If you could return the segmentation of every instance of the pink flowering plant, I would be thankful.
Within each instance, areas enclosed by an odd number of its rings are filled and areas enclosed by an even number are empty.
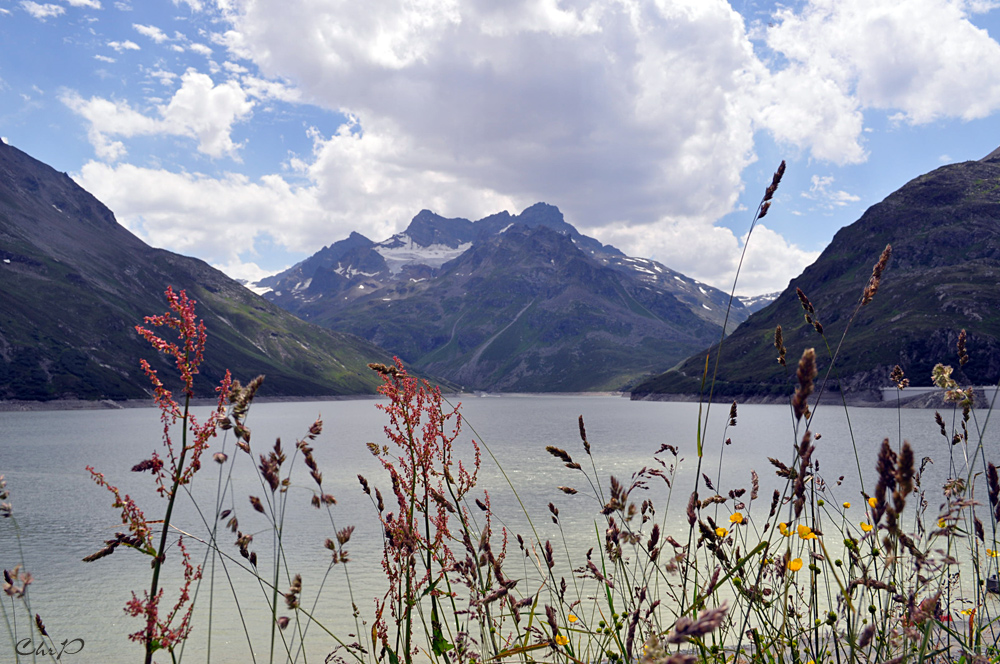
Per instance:
[[[92,467],[87,468],[96,483],[104,487],[114,496],[113,507],[120,510],[122,523],[127,527],[128,533],[118,533],[99,551],[83,559],[89,562],[111,555],[118,546],[132,548],[152,558],[152,576],[149,590],[140,597],[134,593],[124,609],[130,616],[143,618],[145,625],[128,638],[144,644],[146,664],[151,663],[153,653],[161,649],[171,652],[189,636],[192,628],[191,619],[194,603],[191,599],[191,586],[202,576],[202,568],[193,564],[182,538],[178,538],[177,548],[181,553],[184,581],[176,600],[168,610],[164,606],[164,589],[159,586],[170,538],[171,522],[179,488],[188,484],[201,467],[201,458],[220,421],[226,416],[225,402],[233,383],[228,371],[216,389],[219,395],[218,405],[205,422],[199,423],[190,408],[194,393],[193,384],[203,358],[206,336],[204,323],[197,320],[194,309],[196,302],[183,291],[177,293],[169,286],[165,293],[171,310],[163,314],[145,317],[146,324],[154,328],[169,328],[177,333],[177,342],[165,340],[150,328],[137,326],[135,330],[157,350],[173,358],[182,381],[183,404],[178,402],[146,360],[140,362],[153,387],[155,401],[161,413],[162,439],[165,457],[154,451],[149,458],[135,465],[132,470],[136,472],[151,471],[155,480],[158,492],[167,502],[158,535],[136,502]],[[173,434],[179,429],[180,440],[176,441]]]

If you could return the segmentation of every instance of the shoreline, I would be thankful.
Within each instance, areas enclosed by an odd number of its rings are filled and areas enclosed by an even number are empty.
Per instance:
[[[117,410],[139,408],[156,408],[154,401],[150,399],[110,400],[56,399],[48,401],[16,400],[0,400],[0,413],[7,412],[77,411],[84,410]],[[542,396],[552,396],[573,397],[586,396],[601,397],[614,396],[628,398],[628,392],[549,392],[527,393],[480,392],[442,392],[444,396],[461,399],[506,397],[523,398]],[[376,400],[382,398],[379,394],[358,394],[352,395],[282,396],[259,396],[254,398],[254,403],[297,403],[357,400]],[[199,407],[216,405],[217,399],[205,397],[192,399],[192,405]]]

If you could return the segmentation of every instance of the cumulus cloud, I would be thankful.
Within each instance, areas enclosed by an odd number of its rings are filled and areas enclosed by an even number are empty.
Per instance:
[[[159,44],[169,40],[169,36],[165,34],[162,30],[155,26],[138,24],[133,24],[133,28],[141,34]]]
[[[311,188],[295,188],[278,176],[268,176],[254,182],[239,173],[216,177],[143,168],[128,164],[114,165],[91,160],[76,177],[79,184],[103,201],[110,201],[119,221],[150,244],[190,255],[196,255],[214,264],[235,266],[241,263],[240,254],[253,251],[253,238],[266,232],[287,247],[302,245],[301,228],[322,222],[326,214]]]
[[[155,107],[159,117],[148,116],[134,109],[126,102],[94,97],[85,99],[75,92],[65,92],[60,100],[89,123],[88,135],[97,155],[102,159],[113,160],[120,159],[127,152],[124,143],[113,138],[149,135],[169,135],[197,138],[199,151],[214,158],[225,156],[236,158],[239,146],[231,140],[232,125],[247,118],[254,104],[237,82],[231,81],[215,85],[210,77],[189,69],[181,78],[181,85],[169,102]]]
[[[737,285],[736,293],[742,295],[754,295],[783,289],[789,281],[817,258],[820,252],[805,250],[786,240],[782,235],[758,222],[748,243],[746,234],[738,238],[730,229],[716,226],[709,227],[695,220],[663,220],[654,232],[634,226],[614,224],[598,230],[597,234],[603,242],[618,246],[630,254],[653,258],[670,267],[694,278],[727,291],[732,287],[741,254],[746,243],[747,249]]]
[[[100,10],[102,6],[99,0],[66,0],[71,6],[76,7],[82,7]]]
[[[42,4],[34,2],[30,0],[22,0],[21,7],[33,17],[40,20],[44,21],[48,18],[56,17],[65,13],[65,8],[59,5],[49,4]]]
[[[290,210],[281,241],[294,250],[312,251],[356,229],[378,238],[400,229],[421,207],[471,219],[503,209],[516,211],[540,199],[559,206],[572,224],[635,255],[650,255],[717,286],[731,277],[742,239],[714,222],[733,210],[742,191],[744,170],[755,161],[755,135],[766,131],[803,160],[855,165],[867,160],[866,118],[875,113],[912,126],[950,118],[970,120],[1000,111],[1000,45],[969,20],[974,13],[992,10],[996,0],[811,0],[776,10],[768,25],[748,25],[726,0],[508,0],[368,0],[365,4],[343,0],[219,0],[223,18],[210,42],[227,52],[226,72],[237,78],[223,111],[206,104],[206,130],[198,133],[191,108],[169,122],[168,102],[151,115],[99,98],[74,103],[91,121],[91,139],[104,159],[121,155],[126,137],[148,131],[197,137],[206,155],[235,154],[229,129],[249,113],[250,99],[313,104],[354,118],[330,137],[315,135],[314,153],[291,162],[308,184],[282,195]],[[743,279],[746,291],[779,289],[815,256],[762,225],[753,237]],[[179,176],[187,188],[235,198],[251,190],[277,192],[288,183]],[[858,201],[854,194],[837,189],[832,178],[816,176],[805,196],[830,208]],[[173,237],[150,230],[179,213],[173,205],[170,216],[141,212],[149,237]],[[89,169],[105,178],[139,177],[122,166]],[[209,57],[213,49],[200,43],[186,46]],[[202,12],[201,1],[173,0]],[[237,265],[236,255],[216,259],[217,264]],[[211,85],[193,95],[204,100]]]
[[[119,53],[129,50],[141,50],[140,46],[130,40],[123,41],[111,41],[106,44]]]
[[[787,8],[778,10],[772,26],[766,31],[766,45],[789,63],[763,81],[759,122],[778,138],[811,151],[818,158],[843,164],[860,162],[866,158],[862,137],[864,109],[887,111],[897,121],[919,126],[942,118],[978,119],[1000,110],[1000,44],[969,20],[969,13],[991,9],[997,3],[954,0],[912,0],[903,4],[892,0],[811,0],[799,13]]]
[[[347,125],[329,139],[313,131],[314,150],[307,158],[291,160],[292,179],[273,174],[255,180],[233,173],[215,177],[91,161],[75,179],[85,188],[111,207],[121,222],[151,244],[200,257],[233,271],[242,261],[241,256],[253,255],[253,239],[265,233],[291,251],[310,253],[359,229],[375,239],[387,238],[418,211],[407,203],[420,195],[433,209],[446,210],[452,207],[495,211],[516,208],[509,198],[477,188],[469,188],[447,174],[431,172],[392,158],[404,156],[411,146],[386,144],[394,140],[367,132],[363,136]],[[129,122],[124,115],[118,122]]]
[[[804,198],[818,202],[820,206],[826,209],[832,209],[836,207],[842,207],[848,204],[860,201],[860,197],[841,190],[837,190],[832,187],[835,180],[834,176],[825,176],[813,175],[811,178],[811,185],[809,191],[801,194]]]
[[[112,63],[116,62],[116,59],[111,57],[98,54],[94,56],[96,60],[107,63]]]
[[[206,57],[210,57],[213,52],[211,48],[203,44],[197,43],[192,43],[188,45],[189,49],[197,53]]]

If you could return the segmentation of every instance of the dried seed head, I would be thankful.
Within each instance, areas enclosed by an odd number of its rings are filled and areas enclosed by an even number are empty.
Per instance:
[[[578,418],[578,423],[580,436],[586,453],[590,456],[591,452],[590,444],[588,441],[585,427],[583,417],[581,414]]]
[[[867,648],[869,644],[870,644],[875,632],[875,626],[870,624],[862,630],[862,631],[858,641],[858,648],[861,649]]]
[[[564,450],[550,445],[545,448],[551,455],[558,458],[566,463],[573,463],[571,456]]]
[[[967,334],[965,329],[962,329],[958,337],[957,346],[960,366],[964,366],[968,362],[969,358],[966,349]]]
[[[779,353],[777,360],[782,366],[786,366],[786,350],[783,341],[782,327],[778,325],[775,330],[774,341],[774,345]]]
[[[727,602],[723,602],[719,607],[702,611],[697,620],[693,620],[686,616],[680,618],[676,623],[673,631],[667,638],[667,642],[673,644],[685,643],[694,638],[701,637],[718,628],[724,620],[728,611]]]
[[[909,380],[904,377],[904,373],[902,369],[899,365],[895,365],[890,374],[890,380],[895,384],[898,389],[905,389],[909,384]]]
[[[811,324],[812,320],[811,318],[815,313],[814,308],[809,299],[801,289],[797,287],[796,292],[801,305],[807,316],[807,322]]]
[[[39,614],[37,612],[35,615],[35,623],[38,630],[41,635],[47,637],[49,636],[45,626]]]
[[[871,302],[879,287],[881,277],[891,255],[891,245],[887,244],[878,261],[873,268],[872,274],[869,281],[864,290],[861,302],[862,306],[866,305]]]
[[[686,513],[689,525],[693,526],[697,522],[696,509],[699,504],[697,492],[693,492],[690,497],[687,507]]]
[[[804,351],[799,363],[797,371],[797,376],[799,383],[792,401],[793,410],[797,421],[801,419],[803,415],[808,416],[808,407],[807,400],[813,389],[813,382],[817,375],[817,371],[815,361],[815,353],[814,349],[810,348]]]

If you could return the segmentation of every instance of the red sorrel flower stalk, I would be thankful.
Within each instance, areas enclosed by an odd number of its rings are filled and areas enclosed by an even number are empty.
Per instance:
[[[471,471],[453,457],[453,446],[462,425],[458,407],[443,407],[440,389],[409,375],[397,357],[393,366],[368,365],[382,376],[383,384],[378,391],[390,401],[376,406],[390,416],[390,424],[383,429],[392,445],[368,445],[390,477],[397,510],[391,511],[383,507],[379,491],[379,515],[386,538],[382,565],[390,583],[390,590],[380,603],[375,629],[384,650],[394,654],[389,658],[409,662],[415,650],[412,640],[413,611],[421,596],[429,595],[431,601],[432,647],[438,655],[448,648],[440,629],[439,597],[449,594],[441,588],[447,584],[445,575],[457,561],[448,543],[458,541],[449,530],[449,515],[455,513],[466,529],[461,501],[475,485],[480,462],[480,448],[473,440],[474,456]],[[389,616],[384,614],[387,603],[391,616],[398,627],[394,644],[389,644]]]
[[[164,618],[160,618],[160,603],[164,592],[159,587],[159,576],[164,561],[172,514],[178,488],[189,483],[201,466],[201,458],[215,432],[218,423],[225,415],[225,402],[233,382],[228,371],[216,390],[219,394],[218,406],[206,422],[199,424],[190,410],[190,401],[194,395],[193,382],[203,358],[206,335],[204,323],[197,320],[194,309],[195,301],[188,298],[185,291],[176,294],[170,286],[165,293],[171,310],[162,315],[145,317],[145,321],[149,326],[173,328],[177,333],[177,342],[166,341],[149,329],[139,326],[134,329],[156,349],[172,357],[180,374],[184,398],[183,408],[175,399],[146,360],[141,360],[141,365],[153,386],[155,401],[161,412],[166,460],[156,453],[133,467],[134,472],[152,471],[159,493],[168,499],[158,545],[155,549],[153,531],[142,512],[132,499],[107,482],[102,474],[88,467],[96,483],[107,488],[115,496],[114,507],[122,510],[122,520],[132,535],[118,534],[115,540],[108,540],[104,549],[84,559],[90,561],[109,555],[121,544],[153,557],[151,587],[141,600],[134,594],[125,609],[130,616],[145,616],[146,624],[142,630],[130,635],[130,639],[142,642],[146,648],[145,663],[150,664],[154,652],[159,649],[172,650],[191,633],[190,617],[193,604],[188,607],[177,627],[170,627],[188,601],[190,585],[201,576],[201,568],[193,566],[182,542],[178,542],[184,568],[184,584],[177,602]],[[175,444],[170,431],[180,422],[181,439],[179,449]]]

